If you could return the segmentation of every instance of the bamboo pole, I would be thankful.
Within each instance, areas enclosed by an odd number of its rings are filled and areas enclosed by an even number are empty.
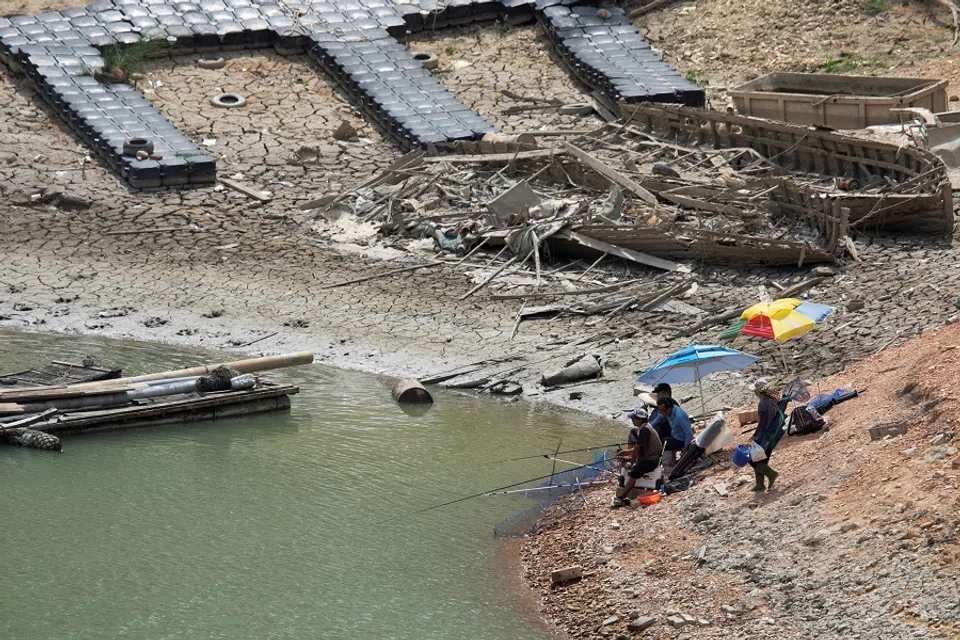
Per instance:
[[[67,386],[22,388],[0,393],[0,400],[13,397],[25,397],[41,400],[45,391],[63,398],[65,393],[80,395],[93,394],[114,391],[129,391],[132,384],[156,380],[206,375],[220,366],[228,366],[243,374],[309,364],[313,362],[314,357],[312,352],[306,351],[296,353],[262,357],[224,363],[202,365],[178,370],[173,370],[117,379],[75,384]]]

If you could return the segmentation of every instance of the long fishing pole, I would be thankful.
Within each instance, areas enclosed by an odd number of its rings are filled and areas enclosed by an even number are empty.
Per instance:
[[[525,484],[546,479],[551,478],[553,474],[549,474],[507,485],[466,496],[453,500],[407,513],[393,518],[379,521],[374,524],[382,524],[421,514],[432,510],[459,503],[471,499],[489,495]],[[573,471],[589,467],[591,465],[581,465],[564,471]]]
[[[562,445],[562,436],[558,441],[556,449],[556,453],[554,455],[549,484],[552,485],[553,483],[553,478],[556,468],[556,456],[559,455],[559,451]]]
[[[557,455],[569,453],[581,452],[610,447],[620,447],[629,443],[624,442],[620,442],[616,443],[613,443],[601,445],[596,445],[579,449],[560,451],[549,453],[506,459],[491,461],[482,464],[493,464],[541,458],[550,459],[551,455]]]

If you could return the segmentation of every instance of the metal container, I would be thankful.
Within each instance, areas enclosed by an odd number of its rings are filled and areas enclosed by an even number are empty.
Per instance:
[[[923,79],[777,72],[765,75],[729,91],[740,114],[803,125],[817,125],[840,129],[862,129],[868,126],[900,122],[900,115],[891,109],[924,108],[933,111],[945,111],[947,104],[947,81]]]

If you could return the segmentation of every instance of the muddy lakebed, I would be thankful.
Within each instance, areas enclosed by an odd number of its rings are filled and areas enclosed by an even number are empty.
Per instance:
[[[0,536],[23,544],[3,562],[7,595],[0,604],[0,637],[13,639],[118,637],[293,638],[546,638],[552,636],[524,603],[507,543],[492,534],[495,524],[536,504],[520,495],[488,496],[415,515],[418,509],[551,472],[550,463],[543,459],[496,464],[491,461],[555,449],[561,437],[565,450],[614,441],[621,428],[595,417],[539,404],[503,402],[438,390],[435,405],[425,412],[404,412],[391,400],[390,379],[315,365],[277,372],[269,377],[300,385],[291,411],[217,421],[65,438],[62,454],[12,448],[0,449],[0,464],[6,489],[0,498]],[[0,332],[0,371],[11,372],[53,360],[78,361],[89,354],[99,363],[122,366],[126,375],[229,359],[235,354],[82,336]]]

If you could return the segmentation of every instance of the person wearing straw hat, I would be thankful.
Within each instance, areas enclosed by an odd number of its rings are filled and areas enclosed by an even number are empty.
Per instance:
[[[752,437],[752,441],[761,447],[766,455],[764,459],[750,462],[755,474],[755,484],[753,491],[773,490],[774,483],[779,474],[769,466],[769,459],[783,434],[784,417],[774,390],[765,378],[757,378],[748,388],[756,394],[759,400],[758,409],[759,418],[758,425]],[[766,478],[767,486],[763,486]]]
[[[649,422],[656,431],[663,442],[670,436],[670,426],[669,422],[657,409],[657,403],[662,399],[672,399],[672,389],[669,384],[660,382],[656,385],[650,393],[642,393],[638,396],[649,408]]]
[[[638,479],[656,469],[660,464],[660,459],[662,452],[662,443],[657,433],[648,422],[648,413],[645,408],[640,407],[631,411],[627,415],[632,424],[627,440],[628,448],[618,452],[616,456],[624,467],[630,467],[623,486],[618,488],[611,508],[617,508],[629,505],[630,501],[627,497],[633,489]]]

